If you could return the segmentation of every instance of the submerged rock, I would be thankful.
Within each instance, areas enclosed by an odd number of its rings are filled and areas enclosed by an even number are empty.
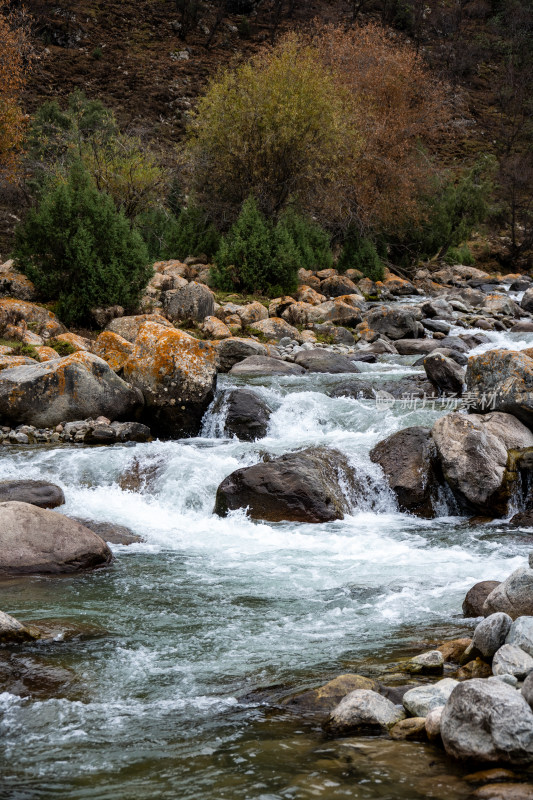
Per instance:
[[[60,487],[47,481],[29,480],[0,481],[0,502],[16,501],[30,504],[43,508],[55,508],[65,503],[64,493]]]
[[[37,631],[25,626],[13,617],[0,610],[0,643],[12,643],[24,641],[30,641],[39,638]]]
[[[85,527],[57,513],[25,503],[15,502],[2,502],[0,506],[0,575],[59,573],[68,573],[103,566],[112,560],[112,553],[102,539]]]
[[[355,475],[345,456],[338,451],[322,447],[317,447],[289,454],[237,470],[222,481],[217,490],[214,513],[224,517],[229,511],[241,508],[247,509],[251,518],[275,522],[282,521],[309,522],[314,523],[343,519],[345,513],[350,510],[350,505],[340,486],[355,487]]]
[[[283,700],[281,704],[296,711],[314,713],[330,713],[346,695],[353,691],[363,689],[377,691],[377,685],[375,681],[360,675],[348,673],[337,677],[320,687],[293,695]]]
[[[82,519],[71,517],[72,520],[79,523],[100,537],[104,542],[108,542],[112,544],[117,544],[126,545],[138,543],[142,541],[142,537],[134,533],[127,527],[119,524],[107,522],[99,522],[92,520]]]
[[[520,693],[502,681],[474,679],[459,684],[453,691],[443,711],[441,721],[441,735],[446,752],[453,757],[464,760],[470,759],[486,762],[501,762],[515,764],[529,764],[533,759],[533,714],[530,707]]]

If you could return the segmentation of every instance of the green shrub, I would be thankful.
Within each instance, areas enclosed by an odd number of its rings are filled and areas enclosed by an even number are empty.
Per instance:
[[[308,217],[297,213],[293,206],[289,206],[280,219],[280,224],[285,227],[294,242],[299,254],[300,267],[310,270],[324,269],[333,267],[333,257],[331,249],[331,237],[324,229]]]
[[[50,187],[43,195],[37,208],[30,211],[25,221],[17,228],[14,254],[18,268],[32,280],[42,297],[58,302],[58,313],[66,323],[81,323],[89,320],[89,310],[95,307],[119,304],[129,308],[135,307],[151,275],[147,250],[138,231],[132,229],[123,213],[118,211],[109,195],[98,191],[87,171],[80,162],[76,162],[69,171],[67,180]]]
[[[198,256],[203,253],[209,257],[214,256],[218,249],[220,242],[220,236],[214,226],[209,221],[206,214],[199,208],[193,206],[182,210],[177,217],[165,208],[160,207],[152,209],[138,216],[136,220],[136,224],[147,246],[150,257],[155,260],[174,259],[183,259],[189,256]]]
[[[47,343],[49,347],[53,348],[60,356],[64,357],[74,353],[77,350],[68,342],[63,340],[53,339]]]
[[[376,245],[367,237],[362,237],[355,226],[350,226],[346,234],[342,250],[338,260],[337,267],[340,272],[344,272],[348,269],[356,269],[361,271],[365,277],[367,277],[373,281],[378,281],[383,280],[384,274],[384,265],[378,253]]]
[[[453,247],[448,250],[445,260],[447,264],[460,264],[470,266],[475,265],[475,260],[467,244],[460,247]]]
[[[286,225],[281,222],[274,226],[261,213],[254,198],[250,197],[244,202],[239,216],[227,235],[222,238],[216,257],[212,276],[214,284],[222,290],[272,294],[275,287],[276,292],[291,291],[297,286],[297,274],[301,261],[298,249]]]

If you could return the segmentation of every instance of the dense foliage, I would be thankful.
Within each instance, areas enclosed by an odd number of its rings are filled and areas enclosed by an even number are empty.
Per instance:
[[[131,227],[123,212],[116,209],[112,199],[107,193],[99,191],[82,163],[76,161],[70,169],[66,180],[57,182],[44,191],[36,209],[31,210],[25,221],[17,230],[14,254],[17,266],[33,281],[37,289],[45,299],[56,301],[59,315],[67,323],[82,323],[88,320],[90,310],[95,307],[119,304],[127,308],[134,308],[151,275],[147,250],[139,233]]]
[[[0,0],[0,178],[13,179],[24,139],[25,125],[25,117],[20,101],[28,67],[30,54],[27,33],[27,20],[21,11],[17,18],[5,0]]]

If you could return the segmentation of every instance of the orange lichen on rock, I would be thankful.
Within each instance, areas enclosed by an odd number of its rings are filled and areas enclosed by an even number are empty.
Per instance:
[[[133,349],[133,344],[119,335],[110,331],[103,331],[98,337],[93,346],[93,351],[96,355],[105,360],[114,372],[118,372],[122,368],[129,357]]]

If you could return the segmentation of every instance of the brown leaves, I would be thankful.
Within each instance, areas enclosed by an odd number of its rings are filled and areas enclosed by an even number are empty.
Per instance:
[[[23,89],[31,55],[28,37],[28,18],[23,10],[16,14],[8,9],[6,0],[0,0],[0,176],[12,180],[16,173],[18,157],[22,146],[26,120],[20,104],[20,97]]]

